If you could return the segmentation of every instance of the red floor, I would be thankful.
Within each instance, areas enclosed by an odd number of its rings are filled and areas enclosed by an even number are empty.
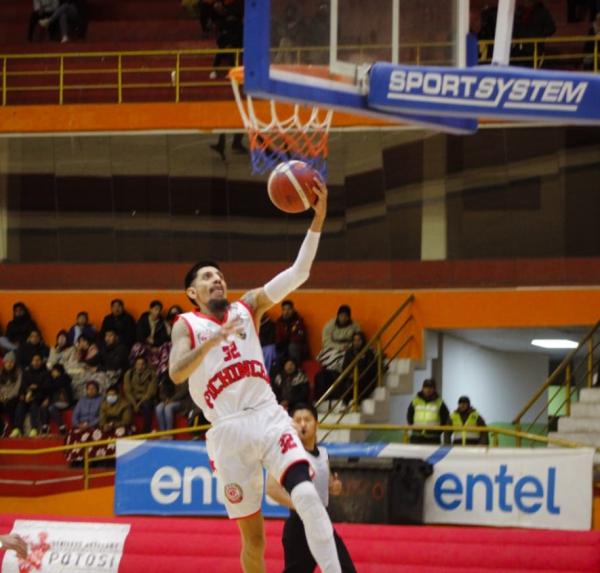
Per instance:
[[[455,527],[416,527],[339,524],[335,527],[346,542],[359,573],[440,573],[445,572],[488,573],[513,572],[517,573],[549,572],[590,573],[600,571],[600,532],[577,532]],[[181,573],[197,573],[201,571],[224,573],[241,571],[238,558],[240,544],[236,524],[225,519],[115,518],[109,521],[130,523],[132,527],[125,545],[125,551],[119,569],[120,573],[162,573],[166,571]],[[266,526],[268,540],[266,554],[267,572],[273,573],[282,571],[281,521],[267,521]],[[0,530],[7,532],[16,516],[0,515]]]

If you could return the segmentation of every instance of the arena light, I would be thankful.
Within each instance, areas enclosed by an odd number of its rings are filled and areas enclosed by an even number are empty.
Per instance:
[[[578,342],[566,339],[534,339],[531,341],[531,345],[547,349],[572,349],[578,347]]]

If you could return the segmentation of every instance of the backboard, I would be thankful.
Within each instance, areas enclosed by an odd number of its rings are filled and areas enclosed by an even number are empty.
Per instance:
[[[368,103],[367,70],[376,62],[429,66],[462,67],[467,66],[467,37],[469,18],[469,0],[297,0],[245,0],[245,90],[255,96],[317,105],[391,119],[408,119],[412,122],[450,132],[469,133],[478,128],[476,119],[455,118],[412,114],[408,117],[400,112],[374,110]]]

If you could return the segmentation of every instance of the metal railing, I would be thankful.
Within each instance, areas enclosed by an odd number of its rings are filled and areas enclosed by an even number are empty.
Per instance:
[[[330,404],[328,410],[320,420],[321,424],[333,413],[339,414],[337,423],[349,412],[358,412],[361,400],[370,394],[377,387],[383,386],[383,377],[388,364],[402,354],[414,339],[414,335],[410,330],[409,325],[414,320],[410,310],[415,297],[411,293],[375,333],[354,358],[342,371],[331,385],[315,403],[317,407],[334,395],[340,394]],[[359,363],[369,351],[373,350],[373,358],[360,372]],[[369,380],[360,390],[360,381],[371,372],[376,364],[376,378]],[[341,388],[346,382],[350,375],[353,381],[340,393]],[[339,407],[342,402],[349,402],[339,413]],[[351,393],[352,399],[348,400]]]
[[[548,414],[548,429],[555,425],[560,416],[570,416],[572,403],[580,389],[593,387],[594,375],[600,367],[600,320],[589,331],[582,339],[576,348],[569,352],[559,365],[542,384],[513,420],[513,424],[520,430],[523,425],[523,419],[525,415],[533,410],[534,406],[546,392],[547,396],[533,413],[533,419],[526,424],[526,433],[544,414]]]
[[[4,455],[16,456],[21,455],[27,457],[61,452],[65,454],[74,449],[84,449],[82,472],[83,489],[89,489],[92,481],[97,479],[115,476],[115,470],[93,472],[93,464],[101,461],[114,460],[116,455],[92,457],[90,453],[91,448],[102,446],[115,445],[117,438],[111,438],[98,441],[35,449],[0,449],[0,463]],[[513,438],[520,444],[524,440],[528,440],[542,444],[569,448],[586,447],[581,444],[566,440],[551,438],[529,433],[491,426],[485,427],[468,427],[469,432],[486,433],[490,435],[490,447],[499,447],[499,436],[505,436]],[[452,426],[419,426],[384,424],[330,424],[322,423],[319,427],[324,430],[355,430],[403,432],[403,443],[410,443],[409,433],[413,431],[430,430],[450,433],[463,430]],[[210,425],[204,425],[130,436],[126,439],[157,439],[162,437],[193,433],[207,430]]]
[[[191,101],[201,99],[199,94],[194,92],[195,88],[224,87],[230,85],[225,76],[229,67],[241,65],[243,53],[241,49],[182,49],[178,50],[162,50],[16,54],[0,54],[2,106],[20,103],[30,94],[38,95],[50,92],[53,98],[45,98],[42,103],[63,105],[77,100],[75,96],[87,93],[86,102],[92,100],[101,103],[115,103],[159,101],[179,102],[185,99]],[[599,69],[599,36],[571,36],[564,37],[512,39],[513,55],[511,63],[535,68],[567,66],[571,69],[584,67],[596,73]],[[400,43],[400,62],[418,65],[451,65],[455,46],[448,42]],[[314,47],[273,48],[273,61],[289,64],[329,64],[329,47]],[[390,46],[385,44],[338,46],[338,58],[351,60],[357,57],[361,61],[389,59]],[[490,63],[493,40],[481,40],[479,44],[480,63]],[[214,68],[212,59],[218,54],[230,58],[230,65]],[[212,80],[209,76],[214,70],[220,78]],[[156,90],[162,90],[162,95],[157,95]],[[93,92],[103,92],[94,97]]]

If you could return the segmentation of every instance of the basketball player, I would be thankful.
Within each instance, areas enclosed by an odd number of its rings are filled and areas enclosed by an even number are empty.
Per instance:
[[[306,404],[296,404],[290,413],[304,447],[309,455],[309,459],[314,473],[314,483],[324,506],[328,505],[329,495],[340,495],[342,488],[342,484],[337,475],[331,475],[327,452],[325,448],[317,446],[316,440],[318,424],[317,412],[314,406]],[[273,477],[269,474],[267,484],[267,492],[270,497],[281,504],[291,508],[290,517],[285,521],[282,540],[284,550],[285,566],[284,573],[313,573],[317,564],[311,554],[307,543],[304,526],[296,511],[289,495]],[[334,536],[343,573],[357,573],[345,544],[334,530]]]
[[[312,222],[293,265],[259,288],[248,292],[240,300],[230,303],[227,299],[226,280],[215,262],[202,262],[195,265],[184,278],[187,297],[197,306],[197,310],[180,315],[172,330],[173,344],[170,357],[170,377],[177,385],[189,378],[190,394],[213,426],[207,434],[207,450],[212,464],[224,488],[225,505],[230,518],[236,519],[242,536],[241,564],[245,573],[261,573],[265,571],[263,518],[260,510],[263,491],[263,466],[278,479],[289,494],[305,526],[308,544],[315,559],[324,573],[337,573],[341,571],[329,517],[310,478],[307,456],[288,415],[277,403],[269,383],[257,332],[263,312],[282,300],[307,280],[317,249],[327,209],[327,187],[316,179],[314,190],[318,198]]]

